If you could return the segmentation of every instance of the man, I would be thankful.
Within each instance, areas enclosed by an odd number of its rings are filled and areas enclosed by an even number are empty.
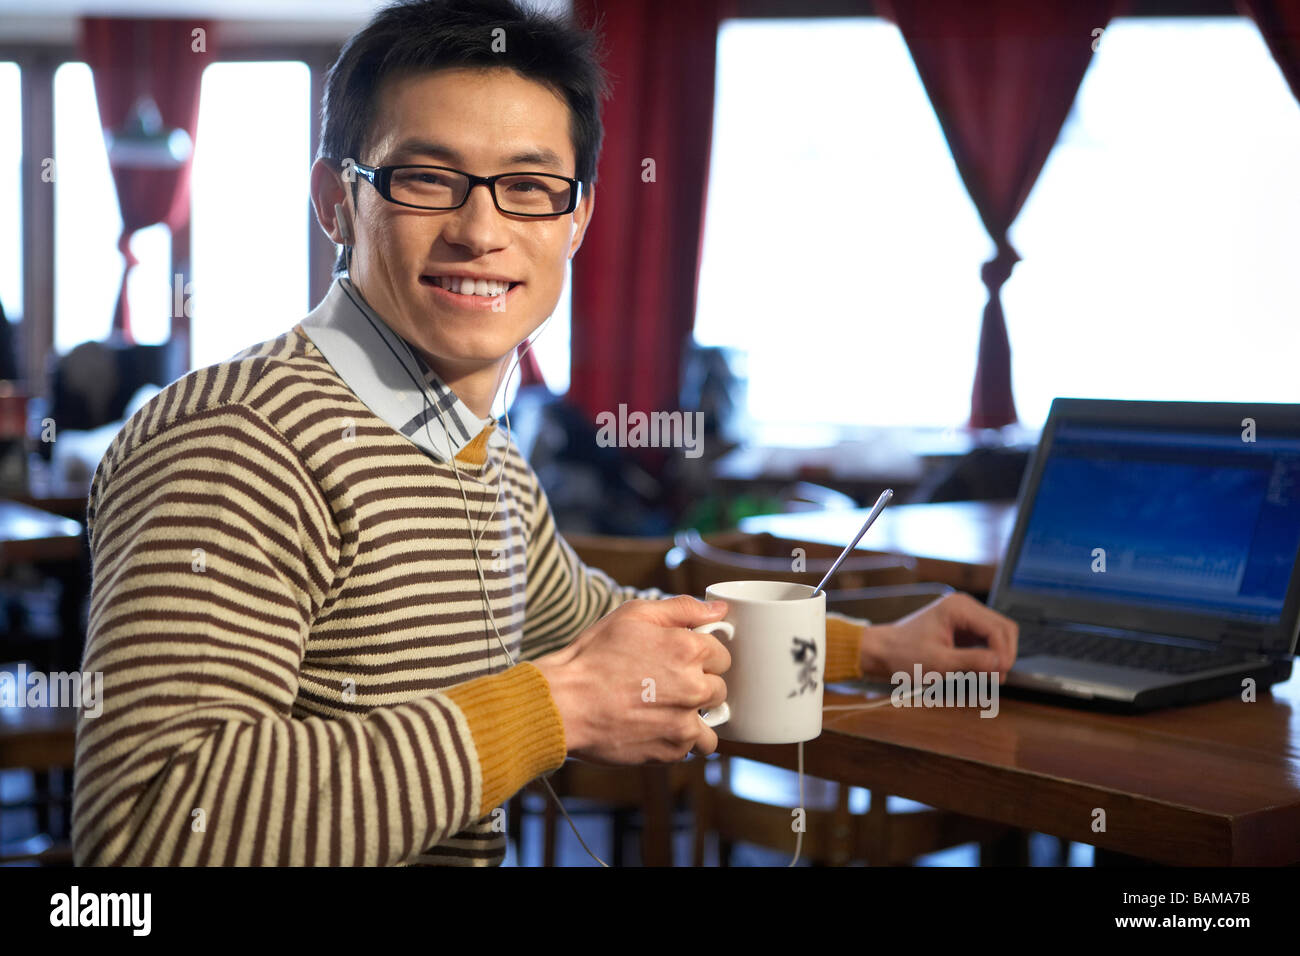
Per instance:
[[[567,756],[627,765],[714,752],[717,739],[697,713],[724,700],[728,652],[716,638],[690,629],[723,618],[726,607],[626,588],[582,564],[558,534],[538,480],[489,415],[509,358],[552,311],[594,210],[601,79],[589,34],[516,8],[510,0],[426,0],[383,10],[345,46],[329,77],[320,157],[312,169],[312,200],[322,227],[343,247],[346,270],[314,312],[288,332],[170,385],[127,423],[98,467],[87,511],[95,572],[85,669],[104,671],[103,716],[79,723],[73,838],[78,863],[499,864],[505,851],[500,805],[531,779],[560,767]],[[911,668],[1005,670],[1015,660],[1014,624],[960,595],[891,626],[871,627],[836,615],[828,624],[827,679]],[[958,632],[984,638],[988,648],[954,648]],[[641,701],[642,679],[656,679],[656,703]]]

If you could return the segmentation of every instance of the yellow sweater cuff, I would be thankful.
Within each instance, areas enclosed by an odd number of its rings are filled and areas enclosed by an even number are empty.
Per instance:
[[[544,675],[532,663],[523,662],[500,673],[479,678],[452,687],[444,693],[461,709],[470,727],[481,769],[482,789],[476,819],[480,819],[538,776],[558,768],[563,764],[567,754],[563,723]]]
[[[826,619],[826,665],[824,681],[828,683],[861,679],[863,675],[861,663],[861,640],[867,621],[828,613]]]

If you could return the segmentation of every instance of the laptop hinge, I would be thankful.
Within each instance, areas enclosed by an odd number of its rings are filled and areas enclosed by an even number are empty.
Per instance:
[[[1022,606],[1013,606],[1004,611],[1005,615],[1023,625],[1035,626],[1043,624],[1045,619],[1040,610],[1034,608]]]

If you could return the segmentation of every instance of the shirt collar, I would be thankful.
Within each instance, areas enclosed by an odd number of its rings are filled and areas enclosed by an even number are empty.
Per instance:
[[[347,384],[374,413],[438,461],[446,464],[485,429],[490,427],[489,446],[503,449],[507,442],[495,419],[478,417],[405,342],[368,304],[347,277],[336,278],[324,300],[300,323],[303,330]],[[422,393],[417,383],[423,379],[427,393]]]

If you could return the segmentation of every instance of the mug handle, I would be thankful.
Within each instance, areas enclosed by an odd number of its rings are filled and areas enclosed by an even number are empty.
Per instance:
[[[725,700],[719,707],[699,712],[700,719],[710,728],[718,726],[728,721],[732,715],[729,706]],[[719,631],[728,641],[734,638],[735,629],[732,623],[725,621],[718,621],[697,627],[692,629],[699,632],[712,633]]]

